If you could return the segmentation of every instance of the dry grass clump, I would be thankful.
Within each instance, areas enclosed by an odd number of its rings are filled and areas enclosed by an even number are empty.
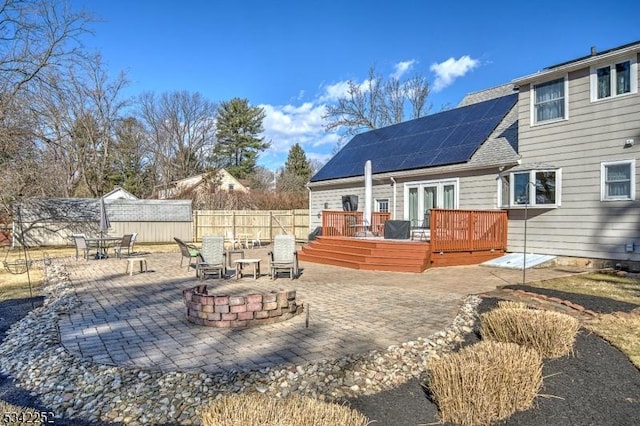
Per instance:
[[[368,419],[360,413],[345,406],[332,403],[324,402],[307,397],[299,397],[293,396],[283,399],[276,399],[265,395],[255,394],[233,394],[224,396],[211,402],[201,413],[201,419],[204,426],[243,425],[278,426],[332,426],[336,425],[355,426],[364,426],[368,424]]]
[[[543,358],[555,358],[569,354],[573,347],[577,333],[580,327],[579,321],[572,317],[561,313],[541,310],[513,308],[498,308],[481,315],[481,323],[480,330],[482,338],[495,341],[516,343],[536,350]]]
[[[527,305],[523,302],[512,301],[506,300],[499,300],[498,303],[498,308],[511,309],[529,309],[528,305]]]
[[[428,376],[427,386],[438,406],[442,421],[465,425],[485,425],[508,417],[515,412],[530,409],[542,383],[542,359],[536,351],[513,343],[483,341],[467,347],[455,353],[432,359],[427,366]]]

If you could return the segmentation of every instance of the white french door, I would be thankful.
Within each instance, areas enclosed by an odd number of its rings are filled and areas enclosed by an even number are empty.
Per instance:
[[[432,208],[453,209],[458,208],[458,188],[459,184],[458,179],[452,179],[450,180],[415,182],[405,184],[405,191],[404,216],[405,220],[416,221],[422,221],[426,212]]]

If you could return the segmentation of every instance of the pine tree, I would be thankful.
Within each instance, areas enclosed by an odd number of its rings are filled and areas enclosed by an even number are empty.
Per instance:
[[[300,145],[296,142],[290,149],[285,166],[282,170],[279,176],[276,187],[277,191],[281,192],[302,193],[306,193],[305,185],[309,180],[312,174],[311,165]]]
[[[290,149],[287,160],[285,164],[285,170],[303,179],[304,183],[308,182],[311,177],[312,172],[310,162],[307,158],[305,153],[299,143],[295,143]]]
[[[246,178],[252,174],[256,166],[258,155],[270,146],[270,142],[264,142],[264,138],[257,137],[263,130],[262,122],[265,116],[264,110],[259,107],[252,107],[247,99],[234,98],[229,101],[222,102],[218,109],[218,113],[216,134],[217,142],[212,153],[212,161],[219,168],[224,168],[235,177],[241,179]]]

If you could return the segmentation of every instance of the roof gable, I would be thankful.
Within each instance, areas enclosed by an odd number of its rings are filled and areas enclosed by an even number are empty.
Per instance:
[[[373,174],[380,173],[457,164],[469,161],[478,148],[492,133],[517,102],[517,93],[461,107],[357,135],[342,148],[310,181],[313,182],[364,175],[364,162],[371,159]]]

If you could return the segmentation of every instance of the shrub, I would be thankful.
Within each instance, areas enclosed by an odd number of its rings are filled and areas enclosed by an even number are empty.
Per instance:
[[[242,425],[281,426],[332,426],[336,425],[355,426],[364,426],[368,424],[368,419],[360,413],[345,406],[321,401],[306,397],[293,396],[282,399],[278,399],[260,394],[254,393],[250,394],[235,394],[227,395],[213,401],[201,412],[202,426]]]
[[[576,335],[580,326],[578,320],[568,315],[556,312],[508,307],[500,307],[489,312],[481,314],[481,322],[480,331],[483,339],[520,344],[536,350],[545,358],[556,358],[570,353],[573,347]]]
[[[430,360],[427,367],[428,374],[427,387],[438,407],[442,421],[465,425],[483,425],[506,418],[515,412],[530,409],[542,383],[542,359],[536,351],[511,343],[484,341],[464,348],[458,352]]]

